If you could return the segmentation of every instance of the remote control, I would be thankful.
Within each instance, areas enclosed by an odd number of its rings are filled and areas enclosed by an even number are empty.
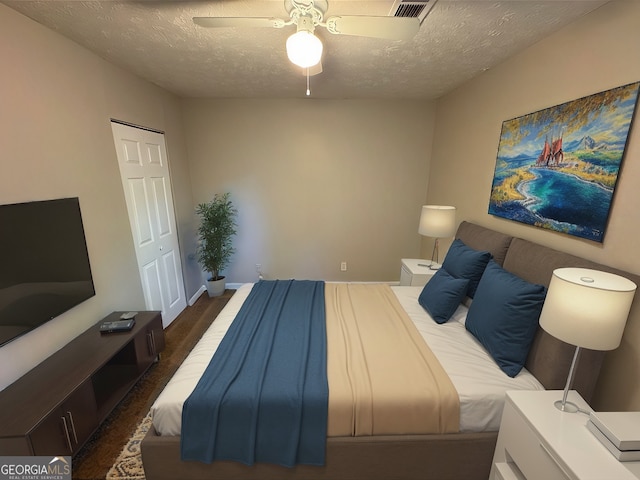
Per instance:
[[[120,317],[121,319],[126,320],[134,318],[137,314],[139,312],[125,312],[127,313],[123,313]]]

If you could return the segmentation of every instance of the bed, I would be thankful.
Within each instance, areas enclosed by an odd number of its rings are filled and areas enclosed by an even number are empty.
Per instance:
[[[418,303],[422,287],[391,287],[393,294],[446,371],[459,394],[459,425],[454,433],[376,433],[368,435],[327,434],[324,466],[299,465],[289,468],[267,463],[257,463],[251,466],[231,461],[218,461],[207,463],[181,460],[180,438],[182,405],[220,342],[238,310],[253,286],[247,285],[239,289],[165,389],[152,408],[154,423],[140,445],[147,480],[224,478],[295,479],[329,478],[334,479],[488,479],[501,414],[504,391],[516,389],[563,389],[574,349],[537,328],[523,370],[512,378],[507,375],[495,375],[497,370],[491,356],[465,328],[468,303],[459,305],[448,322],[442,325],[436,324]],[[471,249],[490,252],[494,262],[506,271],[534,284],[547,286],[554,268],[573,266],[615,271],[609,268],[468,222],[461,222],[455,237]],[[577,365],[574,386],[588,402],[592,397],[604,353],[582,349]],[[461,360],[450,353],[461,351],[470,354]],[[480,371],[470,371],[469,363],[479,366]]]

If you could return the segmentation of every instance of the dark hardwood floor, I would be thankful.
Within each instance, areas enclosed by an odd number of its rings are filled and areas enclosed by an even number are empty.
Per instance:
[[[188,307],[165,330],[166,347],[161,356],[160,361],[153,365],[149,370],[111,414],[80,452],[74,458],[72,464],[72,479],[77,480],[103,480],[116,459],[138,424],[148,412],[151,406],[170,378],[233,294],[234,290],[226,290],[222,297],[210,298],[205,292],[192,307]]]

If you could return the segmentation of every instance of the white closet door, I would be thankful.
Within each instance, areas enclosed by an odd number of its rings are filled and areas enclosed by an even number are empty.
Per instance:
[[[112,127],[130,222],[147,310],[162,310],[163,326],[169,325],[186,306],[186,301],[169,171],[163,134],[112,122]]]

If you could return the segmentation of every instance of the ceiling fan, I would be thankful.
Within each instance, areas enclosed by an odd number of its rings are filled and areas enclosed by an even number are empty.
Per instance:
[[[379,16],[331,16],[324,20],[324,14],[327,9],[328,4],[327,0],[284,0],[285,8],[291,18],[287,20],[271,17],[193,17],[193,22],[200,26],[209,28],[230,27],[260,27],[283,28],[292,25],[296,25],[296,32],[288,38],[286,46],[289,59],[295,64],[303,68],[308,76],[321,72],[322,41],[313,34],[316,27],[324,27],[330,34],[360,36],[396,40],[409,40],[418,32],[420,25],[419,18],[411,17]]]

